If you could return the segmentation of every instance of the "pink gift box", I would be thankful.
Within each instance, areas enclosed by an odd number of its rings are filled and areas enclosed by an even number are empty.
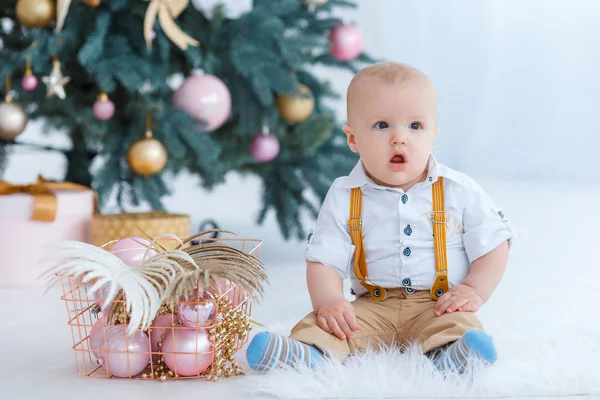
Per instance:
[[[34,197],[28,194],[0,195],[0,285],[15,286],[30,286],[43,283],[36,279],[51,265],[47,263],[41,265],[40,260],[52,250],[42,246],[49,243],[65,240],[72,240],[88,242],[89,223],[94,213],[94,200],[95,193],[91,190],[76,191],[68,190],[56,190],[57,204],[56,218],[53,222],[31,221],[34,207]]]

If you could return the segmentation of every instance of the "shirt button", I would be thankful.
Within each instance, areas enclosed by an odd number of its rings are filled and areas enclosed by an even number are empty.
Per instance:
[[[406,288],[406,292],[409,294],[413,294],[415,291],[415,289],[411,288]]]
[[[408,200],[408,198],[407,194],[403,194],[402,198],[401,198],[403,203],[406,204]]]
[[[404,229],[404,233],[408,236],[410,236],[412,233],[412,227],[411,229],[410,225],[406,225],[408,226]]]
[[[403,254],[408,257],[409,256],[411,255],[411,249],[407,247],[407,248],[404,249]]]
[[[405,278],[404,280],[403,278],[402,285],[405,286],[410,286],[411,284],[411,282],[410,278]]]

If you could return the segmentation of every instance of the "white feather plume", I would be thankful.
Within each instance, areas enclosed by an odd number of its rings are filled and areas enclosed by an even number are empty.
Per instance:
[[[108,292],[104,304],[108,305],[113,301],[119,290],[123,289],[126,301],[126,309],[130,317],[127,331],[132,334],[138,327],[145,330],[150,326],[165,298],[166,290],[182,268],[177,260],[185,261],[196,268],[200,268],[189,254],[181,250],[172,250],[160,252],[147,259],[149,249],[153,248],[158,240],[167,237],[181,241],[177,236],[170,234],[158,236],[153,240],[144,256],[144,261],[138,268],[131,268],[115,255],[99,247],[82,242],[74,241],[63,241],[45,246],[58,248],[58,250],[44,258],[41,262],[53,262],[54,265],[45,271],[39,278],[46,280],[46,291],[67,276],[76,279],[80,277],[84,283],[96,280],[88,291],[90,297],[103,286],[108,285]]]

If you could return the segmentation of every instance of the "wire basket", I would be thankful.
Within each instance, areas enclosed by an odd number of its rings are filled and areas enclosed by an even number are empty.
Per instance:
[[[132,336],[126,333],[128,320],[125,310],[123,297],[118,297],[101,312],[104,300],[101,290],[92,299],[87,296],[92,283],[85,284],[70,275],[61,279],[62,290],[72,336],[76,367],[79,374],[87,377],[117,379],[154,379],[163,381],[177,379],[203,378],[216,382],[219,378],[244,374],[245,370],[234,361],[235,354],[247,342],[252,310],[252,299],[244,294],[239,287],[226,280],[212,281],[202,294],[198,293],[178,300],[176,309],[172,309],[166,303],[162,305],[151,327],[144,331],[138,328]],[[261,241],[256,239],[226,238],[202,238],[202,243],[216,243],[233,247],[258,259]],[[109,324],[106,320],[107,309],[114,308],[122,310]],[[190,322],[190,315],[197,320]]]

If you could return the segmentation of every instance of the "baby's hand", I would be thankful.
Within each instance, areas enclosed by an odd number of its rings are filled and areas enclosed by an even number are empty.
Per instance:
[[[319,308],[317,317],[318,325],[320,328],[331,334],[336,335],[339,339],[343,340],[351,338],[353,332],[359,330],[352,304],[344,298],[329,301],[325,303]]]
[[[474,289],[466,285],[460,284],[453,287],[439,298],[434,308],[435,316],[439,316],[447,312],[450,313],[455,311],[474,312],[478,310],[483,303],[483,299],[481,297]]]

